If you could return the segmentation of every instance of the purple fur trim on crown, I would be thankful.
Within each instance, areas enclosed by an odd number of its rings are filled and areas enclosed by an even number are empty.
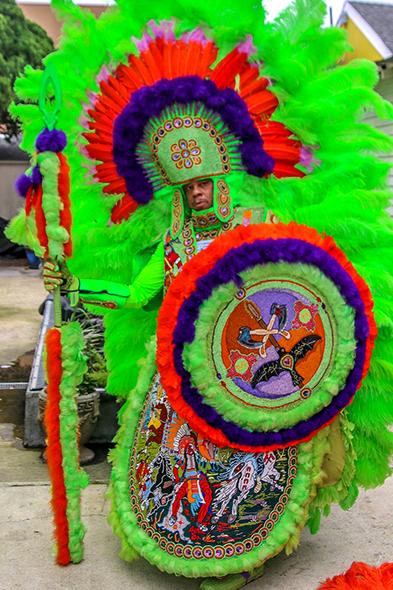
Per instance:
[[[89,128],[89,124],[88,126],[89,120],[84,113],[79,117],[78,124],[86,130],[90,129]]]
[[[163,79],[152,85],[140,89],[133,94],[131,100],[115,121],[113,136],[113,155],[119,175],[125,179],[128,192],[139,204],[144,204],[151,200],[153,193],[152,186],[143,168],[136,158],[136,149],[143,136],[145,126],[152,117],[158,117],[165,108],[177,103],[186,104],[192,102],[201,102],[220,115],[225,125],[241,140],[240,151],[244,167],[250,174],[260,177],[273,170],[274,161],[263,149],[263,142],[248,112],[247,106],[237,93],[229,88],[221,90],[211,81],[195,76],[185,76],[171,80]]]
[[[320,166],[321,161],[315,158],[312,149],[309,147],[302,146],[300,154],[300,164],[304,166],[309,174],[312,172],[316,166]]]
[[[28,190],[32,185],[32,177],[25,174],[23,174],[19,176],[15,182],[15,189],[17,193],[18,193],[20,197],[25,198]]]
[[[110,76],[110,72],[106,65],[102,66],[96,78],[97,83],[99,84],[103,81],[107,81]]]
[[[147,50],[149,46],[149,45],[153,40],[153,38],[146,32],[144,32],[141,39],[139,39],[133,36],[131,38],[132,41],[135,45],[139,52],[142,52]]]
[[[267,239],[244,244],[226,253],[207,274],[197,280],[196,289],[180,308],[176,327],[173,335],[175,367],[182,379],[182,396],[188,405],[211,426],[220,429],[230,441],[254,447],[286,444],[306,438],[316,432],[333,418],[350,403],[361,380],[366,353],[366,346],[369,333],[369,327],[360,293],[352,279],[338,262],[330,254],[318,247],[298,239]],[[355,335],[357,342],[355,364],[348,376],[344,387],[329,405],[310,418],[300,422],[293,427],[271,432],[263,432],[251,431],[225,419],[213,408],[205,403],[199,391],[192,386],[190,373],[185,369],[182,359],[184,345],[188,342],[192,342],[195,336],[195,322],[199,314],[199,307],[211,294],[214,289],[220,285],[234,280],[240,272],[257,264],[280,261],[315,265],[321,270],[335,283],[342,296],[355,312]]]
[[[87,93],[87,95],[88,99],[92,105],[94,105],[98,97],[98,93],[92,92],[94,91],[89,90]],[[83,107],[87,113],[90,108],[90,105],[83,105]]]
[[[38,136],[36,142],[36,149],[40,152],[49,151],[56,152],[60,152],[66,147],[67,143],[67,139],[65,134],[63,131],[55,129],[54,130],[44,129]]]

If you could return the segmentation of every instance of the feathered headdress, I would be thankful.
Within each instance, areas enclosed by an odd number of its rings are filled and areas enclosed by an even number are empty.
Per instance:
[[[94,177],[104,184],[103,193],[108,194],[124,194],[112,211],[111,218],[116,224],[127,218],[138,206],[148,203],[158,191],[184,183],[194,178],[225,176],[228,180],[235,172],[244,172],[259,177],[265,177],[271,173],[278,177],[304,175],[298,165],[301,159],[301,145],[284,125],[271,120],[279,101],[269,89],[270,82],[263,74],[263,64],[251,58],[256,52],[250,36],[221,59],[217,60],[219,50],[213,40],[208,38],[200,27],[176,37],[174,20],[157,23],[151,21],[141,40],[133,39],[139,55],[130,55],[126,64],[122,63],[111,72],[105,67],[100,74],[99,91],[91,96],[87,109],[89,131],[83,134],[87,142],[86,151],[91,158],[100,162],[95,165]]]

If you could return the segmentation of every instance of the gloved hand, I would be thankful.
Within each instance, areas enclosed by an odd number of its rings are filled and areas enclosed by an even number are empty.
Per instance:
[[[44,288],[50,293],[54,291],[58,286],[65,292],[77,289],[79,281],[69,270],[65,264],[59,265],[52,261],[48,260],[44,262],[43,270]]]

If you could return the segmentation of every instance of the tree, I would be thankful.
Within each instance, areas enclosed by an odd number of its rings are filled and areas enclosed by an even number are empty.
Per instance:
[[[25,66],[29,64],[35,67],[40,67],[43,58],[54,49],[53,43],[44,30],[38,25],[26,19],[22,11],[16,4],[15,0],[1,0],[0,5],[0,122],[2,131],[9,140],[20,132],[17,121],[13,120],[8,111],[10,103],[17,100],[13,88],[16,79],[23,71]]]

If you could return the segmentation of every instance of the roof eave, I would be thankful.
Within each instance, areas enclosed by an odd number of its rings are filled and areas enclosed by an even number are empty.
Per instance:
[[[345,23],[348,17],[350,18],[382,57],[383,60],[387,60],[393,57],[393,53],[373,28],[360,14],[352,5],[348,0],[344,5],[337,24],[339,26]]]

